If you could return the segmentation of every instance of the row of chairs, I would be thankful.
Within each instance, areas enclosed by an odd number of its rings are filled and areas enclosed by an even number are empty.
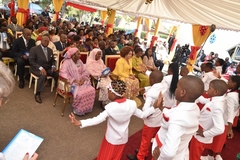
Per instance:
[[[64,77],[59,77],[57,84],[56,92],[53,105],[55,108],[58,95],[59,95],[64,98],[63,104],[62,111],[61,115],[64,116],[64,113],[66,105],[67,99],[69,99],[68,102],[72,96],[72,95],[70,91],[72,89],[68,88],[71,86],[67,79],[62,78]],[[116,62],[120,57],[120,55],[106,55],[105,58],[105,62],[106,66],[110,68],[111,71],[113,71],[115,67]],[[33,79],[35,80],[34,89],[34,94],[36,94],[38,79],[40,78],[30,72],[30,76],[29,87],[30,89],[32,85]],[[14,59],[7,57],[3,57],[3,62],[7,65],[8,65],[9,67],[10,63],[14,62]],[[80,58],[85,65],[87,57],[88,56],[88,52],[81,52],[81,58]],[[51,76],[47,76],[47,79],[51,79],[52,80],[51,87],[51,91],[52,93],[56,82],[55,81]],[[17,76],[17,66],[15,63],[14,67],[14,71],[15,69],[14,75]],[[59,62],[59,57],[57,56],[55,57],[57,65]],[[63,59],[62,61],[59,65],[59,69],[61,68],[61,64],[65,61]],[[27,65],[24,67],[28,69],[31,67],[28,65]],[[19,82],[19,78],[17,78],[18,80]]]

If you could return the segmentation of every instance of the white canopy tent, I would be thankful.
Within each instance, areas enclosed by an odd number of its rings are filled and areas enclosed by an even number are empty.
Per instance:
[[[109,8],[124,12],[124,13],[134,15],[139,17],[156,18],[171,20],[187,23],[193,24],[208,25],[215,24],[218,29],[231,30],[236,31],[240,31],[240,0],[179,0],[153,0],[151,4],[145,4],[146,0],[68,0],[74,3],[91,6],[99,8],[105,8],[103,9]]]

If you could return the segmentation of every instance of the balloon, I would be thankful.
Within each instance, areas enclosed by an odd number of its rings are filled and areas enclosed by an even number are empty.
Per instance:
[[[216,35],[214,34],[213,33],[210,37],[209,42],[210,40],[210,44],[213,44],[216,40]]]

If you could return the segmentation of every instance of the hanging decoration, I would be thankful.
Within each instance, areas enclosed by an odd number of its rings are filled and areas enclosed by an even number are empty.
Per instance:
[[[199,29],[201,37],[202,36],[207,32],[207,28],[209,27],[205,26],[200,26]]]
[[[109,17],[112,13],[113,9],[107,8],[107,14]]]
[[[148,5],[146,4],[151,4],[153,0],[146,0],[145,4]]]
[[[216,40],[216,34],[212,34],[209,40],[210,44],[213,44]]]

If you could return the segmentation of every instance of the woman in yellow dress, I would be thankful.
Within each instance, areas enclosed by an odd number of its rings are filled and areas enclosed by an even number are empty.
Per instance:
[[[147,70],[147,68],[145,64],[144,65],[141,57],[143,55],[143,51],[140,47],[136,47],[138,48],[135,48],[134,53],[135,51],[135,55],[132,58],[132,60],[133,72],[138,79],[139,79],[140,83],[140,88],[142,88],[148,86],[149,86],[149,77],[145,74]]]
[[[126,84],[127,89],[125,94],[126,98],[135,100],[138,106],[142,105],[141,104],[141,101],[135,96],[138,96],[139,82],[137,78],[135,76],[132,71],[132,60],[133,50],[131,47],[127,46],[120,51],[120,55],[121,57],[117,60],[115,68],[113,72],[112,73],[113,75],[118,76],[119,79],[124,81]]]

